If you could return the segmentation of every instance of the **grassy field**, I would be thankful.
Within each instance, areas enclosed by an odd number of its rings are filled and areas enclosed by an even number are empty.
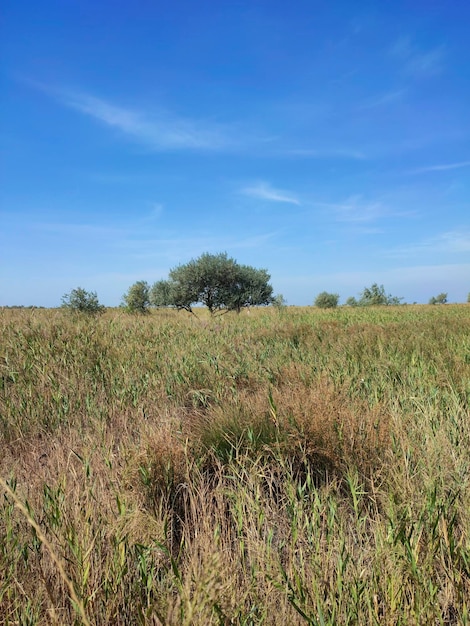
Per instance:
[[[308,308],[264,309],[210,319],[165,310],[137,318],[116,310],[94,319],[71,316],[60,310],[0,310],[0,624],[223,625],[470,624],[470,305],[320,309]]]

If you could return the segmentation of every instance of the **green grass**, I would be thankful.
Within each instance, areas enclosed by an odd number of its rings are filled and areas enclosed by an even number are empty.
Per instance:
[[[111,310],[99,318],[73,317],[60,310],[0,310],[0,478],[0,624],[162,624],[167,625],[254,624],[470,624],[470,306],[448,305],[321,310],[310,308],[263,309],[210,319],[203,313],[198,320],[184,313],[158,311],[142,318]]]

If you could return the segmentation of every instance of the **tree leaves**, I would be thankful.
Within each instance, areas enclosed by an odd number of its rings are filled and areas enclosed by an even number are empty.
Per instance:
[[[218,312],[235,310],[239,312],[243,307],[264,305],[271,304],[273,296],[273,290],[269,282],[270,276],[266,269],[257,269],[247,265],[240,265],[233,258],[229,258],[225,252],[216,254],[204,253],[203,255],[171,270],[167,281],[159,281],[153,285],[150,293],[151,303],[155,306],[172,306],[192,312],[192,306],[199,303],[205,305],[213,316]]]

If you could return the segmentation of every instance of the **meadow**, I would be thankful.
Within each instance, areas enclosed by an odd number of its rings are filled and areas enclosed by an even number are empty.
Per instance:
[[[206,625],[470,624],[470,305],[408,306],[391,307],[255,309],[218,317],[165,310],[138,317],[114,309],[97,318],[71,315],[61,310],[0,310],[0,624],[5,625]]]

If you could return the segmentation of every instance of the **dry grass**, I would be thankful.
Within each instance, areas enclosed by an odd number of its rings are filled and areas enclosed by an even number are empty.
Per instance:
[[[60,311],[0,311],[0,429],[2,493],[0,523],[0,624],[245,624],[468,624],[470,588],[470,307],[464,306],[321,310],[309,309],[264,310],[245,315],[196,320],[182,314],[161,311],[140,319],[113,310],[98,319],[73,318]]]

